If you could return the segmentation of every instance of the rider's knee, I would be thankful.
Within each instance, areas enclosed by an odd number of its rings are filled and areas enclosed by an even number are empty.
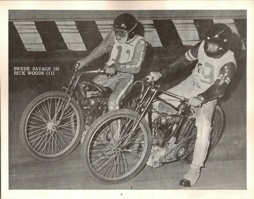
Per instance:
[[[197,127],[210,128],[211,126],[211,119],[204,116],[202,117],[197,117],[196,120],[196,125]]]
[[[114,101],[109,100],[108,103],[108,107],[109,111],[115,110],[119,109],[119,107],[118,103],[117,103]]]
[[[210,141],[210,135],[211,129],[212,131],[211,125],[203,125],[201,126],[197,126],[197,140],[198,140],[203,143],[209,143]]]

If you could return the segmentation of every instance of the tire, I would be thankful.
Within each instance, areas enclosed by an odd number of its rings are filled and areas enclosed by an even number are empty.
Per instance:
[[[42,94],[37,97],[31,101],[25,109],[22,115],[19,127],[20,138],[23,144],[28,151],[31,156],[38,160],[43,161],[55,161],[63,158],[70,154],[78,145],[82,135],[82,131],[84,127],[83,115],[82,111],[80,107],[74,99],[70,99],[70,104],[66,110],[63,116],[63,120],[61,120],[60,124],[56,124],[53,117],[56,116],[56,112],[61,110],[60,107],[65,99],[65,93],[58,91],[51,91]]]
[[[223,133],[224,123],[225,119],[223,111],[220,106],[217,105],[215,109],[213,120],[212,129],[212,131],[210,135],[210,143],[208,151],[208,157],[209,155],[218,143],[219,142],[221,138]],[[193,159],[194,143],[192,143],[193,148],[191,149],[192,151],[184,160],[186,164],[191,164]],[[197,131],[196,127],[192,127],[191,131]]]
[[[150,129],[148,123],[143,119],[138,126],[134,135],[131,136],[129,140],[125,144],[124,138],[128,137],[133,123],[137,119],[137,114],[133,111],[125,109],[119,109],[121,110],[111,111],[101,116],[92,124],[87,133],[81,147],[81,154],[85,168],[93,179],[98,182],[104,184],[116,184],[126,182],[134,177],[143,169],[146,164],[151,152],[152,142]],[[118,139],[115,133],[119,128],[116,128],[111,132],[114,125],[122,123]],[[119,119],[122,120],[119,122],[115,121]],[[116,142],[113,141],[115,138]]]

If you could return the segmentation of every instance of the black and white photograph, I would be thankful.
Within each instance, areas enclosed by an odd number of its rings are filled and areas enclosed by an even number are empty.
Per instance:
[[[248,101],[249,91],[248,77],[251,65],[249,49],[253,42],[253,36],[249,34],[252,9],[247,7],[248,3],[234,7],[227,2],[228,8],[219,3],[211,3],[212,7],[188,7],[179,5],[174,8],[171,2],[162,1],[160,6],[151,1],[149,7],[135,1],[129,3],[114,1],[106,3],[107,2],[85,2],[68,7],[66,2],[58,8],[54,2],[51,7],[43,6],[39,7],[11,6],[5,11],[7,28],[6,35],[8,39],[6,53],[7,57],[6,68],[1,75],[1,126],[1,159],[1,190],[2,198],[34,198],[34,194],[38,194],[38,198],[60,197],[65,198],[95,198],[104,196],[110,198],[169,198],[172,193],[174,198],[218,198],[226,197],[231,198],[252,198],[250,176],[253,172],[247,164],[253,164],[253,143],[253,138],[247,125],[248,115],[253,110]],[[7,111],[8,119],[6,124],[3,116],[3,111]]]

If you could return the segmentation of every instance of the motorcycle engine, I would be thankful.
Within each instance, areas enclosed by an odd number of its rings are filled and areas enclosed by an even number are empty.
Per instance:
[[[90,126],[94,120],[100,116],[107,111],[107,99],[103,98],[96,98],[92,99],[87,99],[83,101],[83,107],[82,105],[83,110],[84,118],[85,116],[85,121],[86,125]]]
[[[76,94],[79,103],[83,111],[84,118],[85,120],[85,124],[89,126],[91,125],[93,121],[107,111],[107,98],[103,97],[103,95],[101,91],[99,90],[93,85],[86,82],[87,83],[81,83],[79,84],[80,90],[80,94],[78,91]]]
[[[155,133],[154,144],[160,147],[163,147],[170,138],[171,137],[171,133],[173,132],[175,124],[175,118],[172,117],[172,113],[173,114],[176,112],[172,107],[161,101],[158,105],[158,110],[156,111],[158,115],[157,116],[155,120],[153,122],[153,128]]]
[[[164,147],[168,140],[169,140],[174,129],[174,121],[170,115],[166,113],[160,113],[157,118],[154,120],[153,124],[154,134],[155,136],[154,140],[154,144],[160,147]]]

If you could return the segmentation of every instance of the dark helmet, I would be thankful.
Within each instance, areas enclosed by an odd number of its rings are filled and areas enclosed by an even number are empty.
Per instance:
[[[205,42],[206,40],[204,49],[207,56],[212,57],[216,57],[221,56],[227,52],[230,48],[232,41],[232,30],[225,24],[220,23],[216,24],[213,24],[206,33]],[[207,42],[214,43],[218,45],[219,47],[218,51],[214,52],[207,52]]]
[[[129,35],[128,39],[130,39],[134,37],[136,33],[135,32],[135,27],[137,26],[137,22],[136,18],[132,15],[127,13],[123,13],[125,14],[122,14],[116,17],[113,24],[113,28],[115,29],[128,31],[128,35]]]

